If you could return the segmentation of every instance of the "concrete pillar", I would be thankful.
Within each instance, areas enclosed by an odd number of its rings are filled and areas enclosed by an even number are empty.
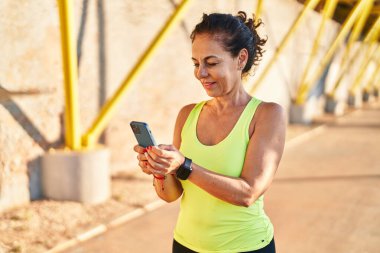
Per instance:
[[[335,114],[333,115],[340,116],[344,114],[345,106],[345,102],[341,101],[338,100],[332,97],[328,96],[326,99],[325,110],[325,112]]]
[[[364,90],[363,92],[363,96],[362,98],[364,103],[368,103],[372,102],[376,99],[375,96],[375,89],[374,89],[370,91]]]
[[[319,104],[317,99],[314,95],[313,97],[309,98],[304,104],[300,105],[293,103],[290,107],[290,112],[289,119],[290,123],[305,124],[310,124],[315,116],[320,113]]]
[[[362,106],[362,96],[361,91],[359,91],[353,94],[351,92],[348,97],[348,104],[350,107],[357,108],[361,108]]]
[[[110,195],[110,188],[109,149],[102,147],[93,149],[77,151],[65,150],[53,150],[45,154],[42,158],[42,188],[45,197],[57,200],[63,200],[76,201],[84,203],[95,204],[100,203],[108,199]]]

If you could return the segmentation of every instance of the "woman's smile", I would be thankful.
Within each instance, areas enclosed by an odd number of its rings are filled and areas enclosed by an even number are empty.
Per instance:
[[[216,84],[216,82],[202,82],[203,85],[205,89],[212,89]]]

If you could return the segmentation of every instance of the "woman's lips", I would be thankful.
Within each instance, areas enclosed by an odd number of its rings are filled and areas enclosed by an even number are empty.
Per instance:
[[[203,85],[206,89],[210,89],[217,83],[213,82],[204,82]]]

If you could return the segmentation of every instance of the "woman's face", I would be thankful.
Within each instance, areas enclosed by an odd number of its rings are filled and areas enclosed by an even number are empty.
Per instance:
[[[241,84],[241,70],[239,70],[239,63],[238,58],[240,57],[233,58],[230,53],[225,50],[220,44],[220,43],[207,34],[197,34],[192,45],[192,59],[194,63],[194,75],[202,84],[208,95],[212,97],[217,97],[227,95],[231,92],[238,89]]]

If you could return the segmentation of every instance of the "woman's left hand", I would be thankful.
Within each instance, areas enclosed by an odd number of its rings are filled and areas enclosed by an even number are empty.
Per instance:
[[[154,146],[147,148],[147,152],[145,154],[147,158],[148,163],[148,167],[153,174],[159,174],[163,175],[170,174],[174,174],[178,168],[182,165],[186,158],[172,145],[166,145],[160,144],[162,145]]]

